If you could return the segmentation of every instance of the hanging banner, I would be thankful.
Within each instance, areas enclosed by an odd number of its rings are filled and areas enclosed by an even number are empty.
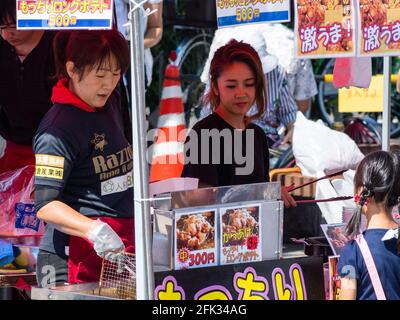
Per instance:
[[[296,56],[302,58],[322,58],[355,56],[355,15],[353,3],[354,0],[295,0],[295,33],[297,40],[295,41],[296,47]]]
[[[322,257],[306,257],[304,258],[272,260],[242,264],[220,266],[176,271],[160,272],[155,272],[155,300],[323,300],[325,296]]]
[[[217,14],[217,20],[218,28],[229,27],[242,24],[273,22],[286,22],[290,21],[290,4],[289,0],[254,0],[250,1],[246,0],[216,0]]]
[[[376,0],[372,1],[368,0],[361,0],[358,2],[358,30],[360,30],[357,41],[358,43],[358,56],[396,56],[400,55],[400,3],[397,1]]]
[[[80,29],[111,29],[112,25],[113,0],[24,0],[17,0],[17,29],[21,30],[26,29]]]

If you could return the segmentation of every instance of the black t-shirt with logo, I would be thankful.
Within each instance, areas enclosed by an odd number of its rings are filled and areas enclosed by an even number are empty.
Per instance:
[[[266,136],[262,129],[253,123],[250,123],[245,130],[241,131],[235,129],[218,115],[214,112],[194,125],[192,129],[193,131],[187,138],[185,144],[185,164],[182,175],[184,177],[189,177],[198,178],[200,182],[214,187],[265,182],[269,182],[269,157],[268,144]],[[198,163],[188,162],[190,160],[197,160]],[[191,137],[194,132],[196,137]],[[215,155],[219,151],[219,157]],[[240,168],[245,170],[239,172]]]
[[[134,217],[133,189],[133,175],[132,148],[124,135],[122,119],[113,95],[104,108],[96,112],[88,112],[74,106],[57,104],[52,107],[42,120],[34,140],[34,150],[36,157],[35,186],[39,188],[48,187],[59,191],[55,199],[65,203],[82,214],[91,217],[101,216],[106,217],[125,218]],[[62,255],[68,242],[68,237],[47,224],[44,238],[42,242],[41,249],[52,252],[56,252]],[[39,203],[44,199],[39,199],[35,194],[35,203]]]
[[[26,57],[21,63],[14,47],[0,37],[0,136],[17,144],[26,145],[31,145],[33,137],[43,116],[52,106],[50,98],[55,80],[50,77],[54,75],[54,59],[51,45],[55,33],[52,31],[46,31],[37,45]]]

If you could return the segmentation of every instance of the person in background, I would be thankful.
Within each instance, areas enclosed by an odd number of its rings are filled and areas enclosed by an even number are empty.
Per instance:
[[[400,153],[378,151],[367,155],[359,164],[354,177],[355,199],[358,204],[358,208],[347,225],[347,233],[352,239],[342,250],[339,260],[338,269],[341,280],[340,300],[400,300],[400,257],[397,251],[398,225],[394,220],[391,213],[394,206],[399,205],[400,201]],[[367,230],[360,234],[361,214],[366,214],[367,222]]]
[[[0,0],[0,6],[0,140],[0,173],[35,164],[35,160],[32,148],[32,139],[43,116],[50,108],[52,104],[50,99],[53,85],[55,81],[50,78],[54,73],[54,60],[51,45],[55,32],[39,30],[16,30],[16,0]]]
[[[267,101],[264,114],[253,121],[262,128],[267,136],[270,148],[274,148],[281,144],[285,144],[291,141],[293,133],[296,116],[298,109],[295,101],[289,90],[287,75],[283,67],[279,65],[278,58],[268,53],[265,40],[261,32],[257,31],[259,27],[250,25],[228,28],[218,29],[215,33],[211,47],[209,56],[202,73],[201,80],[209,86],[209,73],[210,63],[216,50],[220,47],[224,45],[233,38],[239,41],[243,41],[250,44],[259,54],[262,64],[263,72],[265,76],[268,94]],[[211,109],[209,105],[205,105],[201,113],[201,118],[210,113]],[[257,108],[254,106],[249,110],[249,114],[254,114]],[[286,131],[283,138],[281,138],[280,130],[283,127]]]
[[[152,80],[153,58],[150,49],[151,48],[159,43],[162,37],[163,31],[163,5],[162,0],[150,0],[143,5],[144,10],[156,11],[147,17],[143,16],[144,34],[145,64],[146,87],[150,86]],[[129,4],[129,0],[116,0],[115,2],[116,16],[118,29],[129,41],[129,27],[125,26],[128,22]]]
[[[299,59],[294,56],[294,46],[295,40],[293,31],[284,25],[279,23],[268,23],[262,24],[254,25],[254,31],[262,34],[268,49],[268,53],[278,58],[279,64],[283,67],[287,74],[287,79],[290,93],[291,93],[295,100],[299,111],[303,112],[308,118],[310,113],[312,104],[314,97],[318,92],[316,81],[314,76],[312,64],[310,59]]]
[[[132,163],[132,148],[124,133],[123,122],[119,106],[119,93],[116,89],[122,73],[129,67],[129,52],[127,42],[117,30],[97,31],[86,31],[59,32],[54,40],[54,48],[58,83],[53,89],[52,100],[54,105],[42,119],[34,139],[34,150],[36,157],[35,184],[35,205],[37,216],[47,224],[44,236],[41,243],[37,261],[37,279],[40,286],[70,283],[94,282],[99,281],[102,262],[102,258],[115,261],[117,254],[125,249],[130,252],[134,251],[133,219],[134,215]],[[52,276],[47,275],[50,266],[54,271]]]
[[[233,39],[216,50],[210,65],[210,87],[206,97],[214,112],[195,124],[188,136],[185,145],[185,163],[182,176],[198,178],[200,187],[215,187],[265,182],[269,182],[269,158],[268,143],[265,133],[253,121],[263,114],[267,99],[267,88],[260,58],[254,48],[250,45]],[[282,187],[282,197],[286,206],[296,206],[294,199],[287,193],[285,187]],[[254,104],[257,112],[248,117],[248,112]],[[241,161],[244,156],[245,161]]]

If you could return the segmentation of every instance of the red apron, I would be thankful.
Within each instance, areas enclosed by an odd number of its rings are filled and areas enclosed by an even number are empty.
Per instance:
[[[33,153],[32,145],[20,145],[6,140],[6,146],[3,157],[0,158],[0,173],[21,168],[27,165],[35,165],[35,157]]]
[[[96,253],[91,243],[87,240],[80,237],[70,236],[69,247],[68,272],[68,280],[69,284],[76,284],[88,282],[98,282],[101,274],[102,260]],[[134,218],[113,218],[99,217],[100,220],[110,225],[111,228],[119,235],[125,246],[125,252],[135,253],[134,242]]]

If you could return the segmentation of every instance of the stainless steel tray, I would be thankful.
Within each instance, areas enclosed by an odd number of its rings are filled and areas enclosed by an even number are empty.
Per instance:
[[[118,299],[99,295],[99,283],[86,283],[84,284],[72,285],[60,286],[52,288],[41,288],[33,287],[31,293],[31,298],[34,300],[120,300]]]

